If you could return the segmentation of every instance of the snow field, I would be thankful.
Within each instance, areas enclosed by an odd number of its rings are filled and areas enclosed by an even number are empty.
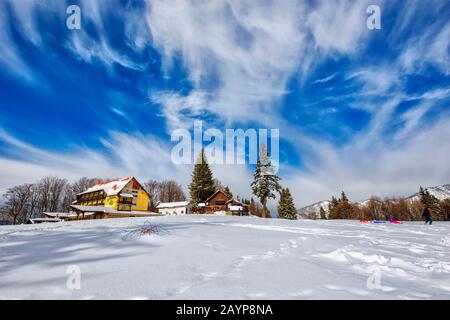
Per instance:
[[[356,221],[312,221],[308,220],[290,221],[241,217],[187,215],[183,216],[97,220],[38,225],[7,226],[0,228],[0,299],[450,299],[450,224],[443,222],[429,227],[417,222],[400,225],[380,225],[362,224]],[[81,272],[81,288],[73,291],[67,287],[69,266],[77,266]],[[158,234],[138,235],[135,231],[149,223],[158,225]]]

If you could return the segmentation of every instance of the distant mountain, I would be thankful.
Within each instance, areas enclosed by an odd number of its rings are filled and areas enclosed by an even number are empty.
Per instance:
[[[329,207],[330,201],[326,200],[324,200],[305,207],[297,210],[299,218],[300,219],[308,219],[308,214],[316,212],[319,219],[320,210],[320,207],[323,207],[328,217],[329,209],[328,211]]]
[[[450,198],[450,184],[440,186],[432,187],[425,188],[429,191],[429,193],[437,198],[437,199],[442,200],[449,198]],[[415,193],[417,194],[412,195],[406,198],[409,200],[416,200],[420,199],[419,193]]]
[[[297,210],[299,219],[307,219],[310,213],[317,213],[318,219],[319,217],[320,208],[322,205],[328,217],[328,206],[331,201],[326,200],[320,201],[308,206],[302,208]],[[439,186],[426,188],[429,192],[439,200],[443,200],[449,198],[450,200],[450,184]],[[406,199],[411,201],[420,199],[419,192],[405,198]],[[361,205],[359,206],[364,206],[368,203],[369,199],[355,204]]]

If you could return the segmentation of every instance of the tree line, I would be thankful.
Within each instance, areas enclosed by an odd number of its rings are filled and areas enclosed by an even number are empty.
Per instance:
[[[308,217],[312,219],[342,219],[387,220],[391,214],[398,220],[407,221],[418,221],[423,220],[422,215],[424,208],[427,206],[431,208],[433,219],[439,221],[450,221],[450,199],[440,200],[434,196],[426,189],[420,187],[418,199],[392,198],[387,198],[383,200],[378,197],[372,197],[363,205],[350,202],[344,191],[342,191],[340,198],[332,197],[328,206],[328,215],[323,207],[320,208],[320,212],[311,212]]]
[[[42,212],[68,212],[70,204],[75,200],[75,195],[84,191],[95,184],[104,180],[99,178],[82,178],[73,183],[69,183],[67,179],[51,176],[47,176],[34,183],[27,183],[8,188],[2,196],[3,202],[0,206],[0,221],[4,224],[12,223],[13,224],[24,223],[29,219],[42,217]]]

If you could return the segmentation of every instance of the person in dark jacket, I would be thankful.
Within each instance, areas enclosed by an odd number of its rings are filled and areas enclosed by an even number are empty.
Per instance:
[[[432,224],[432,220],[431,211],[430,207],[427,206],[424,210],[422,215],[425,219],[425,223],[426,225],[429,221],[430,226]]]

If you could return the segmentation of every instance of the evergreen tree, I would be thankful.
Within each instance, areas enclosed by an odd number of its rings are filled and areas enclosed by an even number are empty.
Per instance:
[[[349,203],[349,201],[344,191],[342,191],[341,194],[341,198],[339,200],[340,203],[347,203],[345,204]]]
[[[329,219],[336,219],[336,209],[339,203],[339,201],[333,195],[329,205]]]
[[[320,219],[324,219],[323,220],[327,219],[326,213],[323,207],[321,205],[320,210]]]
[[[276,199],[275,191],[280,193],[281,187],[279,182],[281,179],[274,173],[274,169],[271,163],[270,157],[268,156],[267,151],[265,145],[261,145],[261,147],[256,167],[254,174],[254,179],[251,184],[252,190],[254,195],[259,198],[261,203],[263,207],[263,217],[267,218],[271,216],[267,209],[267,203],[268,199]]]
[[[287,187],[286,189],[282,189],[280,196],[278,207],[277,206],[278,212],[278,218],[283,219],[297,220],[297,211],[295,207],[294,201],[291,194],[289,189]]]
[[[197,160],[192,173],[192,178],[191,182],[189,186],[189,190],[191,199],[191,205],[195,208],[199,203],[204,202],[208,198],[216,191],[214,183],[213,176],[208,163],[203,148]]]
[[[445,220],[445,215],[440,206],[440,201],[426,189],[422,188],[421,186],[419,191],[420,201],[426,206],[430,207],[432,211],[436,215],[439,220]]]
[[[350,203],[350,202],[344,191],[343,192],[342,190],[340,199],[338,200],[334,197],[332,197],[330,208],[329,219],[351,219],[355,217],[356,213],[356,206]]]
[[[233,198],[233,195],[231,191],[230,190],[229,186],[226,186],[224,189],[224,191],[229,197]]]

